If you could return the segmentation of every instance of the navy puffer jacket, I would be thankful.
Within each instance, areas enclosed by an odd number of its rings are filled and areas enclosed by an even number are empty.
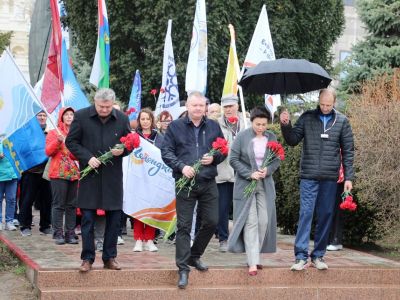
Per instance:
[[[319,108],[307,111],[303,113],[293,127],[290,123],[286,125],[281,124],[281,128],[283,136],[287,144],[291,146],[295,146],[303,140],[303,147],[302,151],[300,176],[302,179],[325,180],[337,180],[341,161],[340,150],[341,148],[345,180],[353,180],[354,174],[353,166],[354,156],[354,145],[352,129],[348,120],[344,115],[335,110],[331,118],[325,127],[328,138],[322,138],[320,134],[324,134],[324,125],[320,118],[321,112]]]

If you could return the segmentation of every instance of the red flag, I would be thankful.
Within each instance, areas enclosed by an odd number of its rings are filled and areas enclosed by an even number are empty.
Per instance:
[[[52,17],[52,32],[51,36],[48,56],[46,69],[44,75],[43,85],[42,90],[41,101],[50,114],[57,106],[61,100],[61,93],[64,89],[62,76],[61,53],[61,47],[62,41],[61,26],[58,8],[57,0],[50,0],[50,5]]]

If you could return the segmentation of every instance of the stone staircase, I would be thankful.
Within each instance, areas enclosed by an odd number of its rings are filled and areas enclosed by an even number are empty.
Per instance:
[[[332,268],[326,271],[319,271],[313,268],[309,268],[302,272],[293,272],[286,268],[265,268],[259,271],[258,276],[248,276],[246,268],[220,269],[213,268],[203,274],[193,269],[189,276],[189,284],[186,290],[180,290],[176,287],[177,277],[177,271],[168,269],[140,270],[127,269],[120,271],[113,271],[98,269],[93,270],[86,274],[82,274],[75,270],[35,270],[34,283],[39,291],[40,298],[44,300],[53,299],[61,300],[66,299],[110,299],[165,299],[227,299],[231,300],[238,299],[297,299],[400,299],[400,269],[380,268]]]

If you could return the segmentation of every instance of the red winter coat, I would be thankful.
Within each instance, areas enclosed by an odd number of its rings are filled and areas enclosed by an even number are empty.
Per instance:
[[[75,159],[65,145],[65,143],[58,140],[58,133],[56,129],[52,129],[47,135],[46,140],[46,147],[45,151],[47,156],[51,157],[50,165],[49,170],[49,179],[62,179],[72,181],[79,180],[79,169]],[[66,138],[68,131],[62,120],[63,114],[68,110],[75,112],[71,107],[61,108],[59,113],[57,126],[62,135]]]

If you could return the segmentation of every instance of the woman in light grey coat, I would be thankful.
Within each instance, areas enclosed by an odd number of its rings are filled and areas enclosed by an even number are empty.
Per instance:
[[[240,132],[231,147],[230,158],[229,162],[236,172],[233,199],[233,212],[234,226],[228,241],[228,251],[237,253],[246,252],[249,269],[249,275],[257,275],[257,268],[261,270],[260,257],[260,253],[269,253],[276,252],[276,212],[275,201],[276,195],[274,182],[272,176],[279,166],[279,159],[274,159],[272,163],[262,170],[260,166],[268,153],[266,146],[268,141],[276,141],[276,136],[271,132],[266,130],[270,114],[264,107],[257,107],[252,110],[250,119],[252,123],[252,127]],[[247,198],[244,195],[244,189],[253,179],[257,180],[257,186],[253,193]]]

